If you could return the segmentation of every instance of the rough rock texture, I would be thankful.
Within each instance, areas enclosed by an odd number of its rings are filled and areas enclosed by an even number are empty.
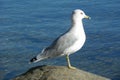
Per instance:
[[[19,76],[18,76],[12,80],[110,80],[110,79],[96,75],[91,73],[87,72],[77,69],[73,70],[74,69],[70,69],[65,66],[37,66],[39,67],[32,68],[25,73]]]

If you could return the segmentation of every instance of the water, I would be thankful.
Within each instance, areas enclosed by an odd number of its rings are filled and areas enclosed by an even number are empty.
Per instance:
[[[93,18],[90,20],[82,20],[84,21],[85,31],[87,36],[87,40],[83,48],[75,54],[70,56],[72,64],[73,65],[80,69],[100,75],[106,77],[110,78],[113,80],[120,80],[120,61],[119,63],[120,56],[119,51],[120,53],[120,33],[119,35],[120,26],[119,28],[120,22],[120,9],[119,0],[111,0],[113,1],[108,0],[104,1],[104,0],[99,1],[91,0],[82,0],[84,1],[78,0],[66,0],[58,1],[54,0],[52,3],[50,0],[28,0],[30,1],[24,0],[1,0],[0,3],[0,80],[8,80],[26,71],[30,68],[34,66],[43,65],[45,64],[50,65],[66,65],[66,62],[64,57],[46,60],[40,62],[35,64],[28,64],[28,61],[34,56],[39,53],[42,49],[46,47],[58,36],[64,32],[70,27],[71,23],[70,17],[71,15],[71,11],[72,11],[77,8],[83,9],[87,15],[91,16]]]

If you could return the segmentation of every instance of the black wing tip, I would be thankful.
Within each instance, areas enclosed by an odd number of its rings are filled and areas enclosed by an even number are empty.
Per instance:
[[[30,63],[32,63],[36,61],[37,59],[38,58],[34,57],[30,60]]]

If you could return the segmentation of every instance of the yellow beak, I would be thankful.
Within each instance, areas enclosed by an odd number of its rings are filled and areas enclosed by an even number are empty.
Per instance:
[[[86,16],[83,18],[90,19],[92,18],[88,16]]]

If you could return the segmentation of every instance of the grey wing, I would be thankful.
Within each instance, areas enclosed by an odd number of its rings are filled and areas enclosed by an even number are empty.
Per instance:
[[[57,38],[50,46],[45,49],[45,51],[52,51],[48,54],[53,54],[57,56],[62,54],[65,50],[65,49],[71,47],[76,41],[78,39],[73,36],[71,35],[73,34],[69,33],[64,35],[63,35]]]

